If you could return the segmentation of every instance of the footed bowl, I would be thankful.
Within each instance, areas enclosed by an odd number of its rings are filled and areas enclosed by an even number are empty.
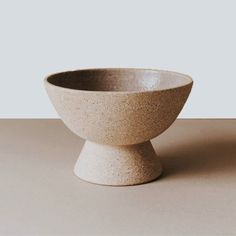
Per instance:
[[[153,148],[150,140],[165,131],[175,120],[182,109],[190,93],[193,83],[192,79],[186,75],[175,72],[145,69],[87,69],[81,70],[64,72],[51,75],[44,79],[45,87],[51,101],[62,120],[69,129],[79,136],[86,140],[74,169],[74,173],[82,179],[93,183],[116,186],[142,184],[153,180],[160,176],[162,172],[162,167],[160,161]]]

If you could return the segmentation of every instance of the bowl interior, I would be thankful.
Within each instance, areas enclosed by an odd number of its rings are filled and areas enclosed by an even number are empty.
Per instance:
[[[47,78],[47,82],[56,86],[77,90],[98,91],[141,91],[158,90],[162,90],[184,86],[192,82],[191,78],[189,76],[174,72],[164,71],[159,70],[139,69],[89,69],[85,70],[70,71],[52,75]]]

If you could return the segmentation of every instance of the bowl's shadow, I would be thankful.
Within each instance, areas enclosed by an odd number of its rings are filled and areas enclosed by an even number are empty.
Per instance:
[[[195,139],[177,141],[171,149],[162,148],[161,151],[156,148],[157,155],[160,153],[161,160],[164,168],[163,178],[168,178],[173,176],[177,176],[181,177],[201,175],[220,174],[220,175],[225,174],[236,174],[236,136],[232,132],[228,134],[230,135],[225,134],[214,136],[216,135],[207,135],[207,137],[200,141],[199,137]]]

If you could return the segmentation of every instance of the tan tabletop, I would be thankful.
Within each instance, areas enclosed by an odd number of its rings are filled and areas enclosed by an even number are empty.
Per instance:
[[[161,158],[164,168],[164,175],[158,180],[148,184],[128,187],[113,187],[101,186],[83,182],[73,174],[73,167],[81,149],[83,141],[72,133],[58,120],[0,120],[0,235],[143,235],[236,235],[236,120],[179,120],[159,137],[153,140],[153,144],[157,153]]]

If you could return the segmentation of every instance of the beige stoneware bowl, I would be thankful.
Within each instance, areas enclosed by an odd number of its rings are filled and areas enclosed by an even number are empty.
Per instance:
[[[189,76],[174,72],[158,70],[142,69],[86,69],[84,70],[71,71],[50,75],[44,81],[47,92],[57,112],[67,127],[86,140],[74,169],[75,174],[82,179],[94,183],[106,185],[132,185],[144,183],[154,180],[162,173],[162,169],[160,161],[153,148],[150,140],[163,132],[174,122],[184,105],[188,97],[192,87],[193,81]]]

